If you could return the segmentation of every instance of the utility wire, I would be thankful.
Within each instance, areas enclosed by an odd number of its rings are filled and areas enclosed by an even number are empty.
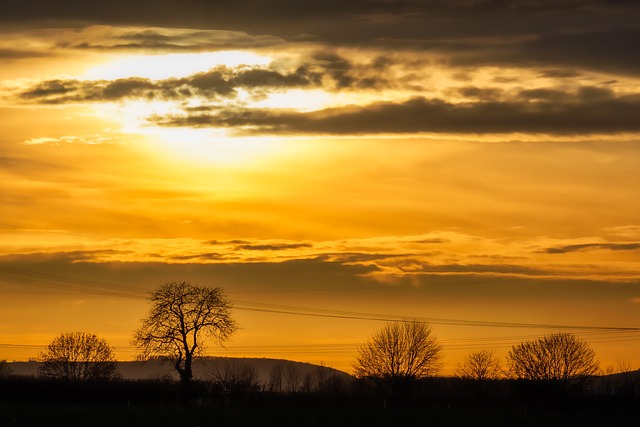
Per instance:
[[[547,329],[609,331],[630,332],[640,332],[640,327],[600,326],[505,322],[441,318],[406,316],[356,312],[294,306],[268,304],[249,301],[236,301],[234,308],[246,311],[314,317],[388,322],[413,320],[441,325],[510,328],[524,328]],[[139,289],[131,286],[83,279],[60,275],[40,272],[12,267],[0,266],[0,276],[15,283],[64,290],[77,293],[90,293],[109,296],[138,299],[147,299],[147,295]]]

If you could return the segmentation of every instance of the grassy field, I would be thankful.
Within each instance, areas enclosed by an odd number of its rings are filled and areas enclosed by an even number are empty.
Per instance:
[[[491,427],[535,427],[635,426],[640,418],[640,396],[635,391],[624,394],[553,393],[537,384],[523,384],[507,381],[479,383],[448,379],[431,379],[422,383],[410,396],[386,402],[376,391],[355,383],[332,392],[299,392],[291,394],[261,391],[234,393],[224,392],[207,382],[194,382],[189,389],[183,389],[177,382],[149,380],[76,384],[30,377],[13,377],[0,381],[0,427],[215,427],[304,427],[308,426],[347,427],[425,426],[432,427],[484,426]]]
[[[139,427],[152,426],[156,427],[255,426],[267,427],[340,426],[433,426],[437,427],[476,426],[545,426],[635,426],[640,415],[638,405],[628,402],[584,402],[569,407],[519,404],[473,404],[438,406],[427,402],[384,407],[381,402],[330,402],[294,401],[288,402],[284,400],[227,405],[184,406],[178,405],[119,405],[10,402],[0,403],[0,426],[23,427],[50,426]]]

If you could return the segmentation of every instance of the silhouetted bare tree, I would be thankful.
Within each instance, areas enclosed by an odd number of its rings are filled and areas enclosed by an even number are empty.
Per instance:
[[[286,392],[291,393],[297,392],[300,385],[301,377],[300,371],[297,366],[293,363],[289,363],[285,365],[284,374],[284,383]]]
[[[627,395],[640,395],[640,369],[634,369],[630,361],[618,357],[615,367],[608,367],[606,371],[607,377],[604,381],[608,382],[608,387],[612,393]]]
[[[0,360],[0,379],[5,378],[11,376],[13,372],[11,368],[8,364],[6,360]]]
[[[389,323],[360,348],[354,367],[356,377],[371,379],[385,391],[397,396],[406,393],[413,383],[418,379],[433,375],[441,369],[441,348],[427,323],[415,321]]]
[[[316,382],[315,383],[315,378],[312,372],[307,372],[304,376],[301,383],[300,390],[303,392],[308,393],[312,392],[317,391],[318,388]]]
[[[260,390],[257,371],[255,367],[237,359],[216,359],[213,368],[212,376],[214,381],[220,385],[224,391],[233,394],[250,392]]]
[[[539,380],[552,380],[564,384],[573,379],[590,376],[599,372],[599,366],[594,352],[587,343],[579,339],[575,335],[567,333],[558,333],[545,336],[538,339],[524,342],[512,347],[507,356],[508,369],[512,376],[522,379]]]
[[[271,370],[269,375],[268,390],[275,392],[282,392],[283,388],[284,376],[284,365],[281,363],[277,363]]]
[[[229,338],[236,331],[237,326],[231,315],[231,305],[220,288],[210,288],[193,285],[186,282],[171,282],[163,285],[151,293],[151,308],[146,318],[142,319],[142,326],[135,332],[131,343],[140,350],[140,357],[161,356],[167,357],[171,360],[183,383],[189,383],[193,377],[192,363],[195,357],[202,353],[206,339],[212,339],[220,343]]]
[[[39,357],[43,362],[39,369],[39,374],[45,377],[64,379],[73,382],[85,382],[95,380],[110,380],[118,377],[117,367],[113,348],[103,339],[91,333],[80,332],[62,333],[53,340]]]
[[[616,361],[615,373],[626,373],[634,371],[634,370],[630,361],[620,358],[619,357]]]
[[[460,378],[477,380],[496,379],[500,378],[503,374],[499,360],[494,356],[494,352],[490,350],[482,350],[477,352],[473,352],[467,355],[463,361],[456,367],[455,375]]]

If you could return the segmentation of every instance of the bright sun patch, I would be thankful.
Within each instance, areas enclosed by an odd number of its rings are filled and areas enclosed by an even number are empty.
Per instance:
[[[180,103],[171,101],[142,101],[138,100],[114,104],[101,104],[94,106],[95,111],[98,116],[120,123],[122,133],[140,135],[150,142],[149,149],[158,154],[169,157],[174,160],[180,160],[192,163],[211,164],[230,167],[245,166],[269,159],[276,155],[284,154],[280,139],[267,137],[245,137],[241,138],[228,136],[226,129],[204,129],[200,128],[156,126],[146,119],[152,116],[161,116],[180,113]]]
[[[178,100],[148,99],[130,99],[117,102],[104,102],[93,106],[97,116],[120,124],[120,132],[142,136],[152,144],[148,148],[156,153],[189,162],[212,164],[228,167],[246,166],[284,155],[286,151],[283,147],[282,138],[266,137],[233,137],[228,129],[218,128],[198,128],[161,126],[154,122],[152,117],[184,116],[185,107],[198,107],[205,104],[203,99],[194,97]],[[227,51],[192,54],[145,55],[122,57],[93,68],[85,73],[81,78],[109,80],[136,77],[157,80],[185,77],[223,65],[231,68],[241,66],[262,67],[270,63],[270,58],[252,53],[239,51]],[[279,91],[257,99],[247,90],[238,87],[235,101],[253,108],[283,108],[307,111],[325,108],[333,103],[335,97],[323,91],[307,91],[299,90]],[[218,103],[227,104],[230,100],[218,99]]]
[[[163,152],[173,160],[180,159],[190,163],[208,164],[226,167],[246,167],[271,158],[283,152],[282,144],[276,139],[267,137],[243,138],[230,137],[226,135],[224,130],[213,129],[167,128],[150,127],[146,133],[153,143],[152,149],[157,152]]]
[[[326,108],[336,104],[335,96],[325,91],[319,90],[288,90],[290,91],[269,94],[265,99],[254,103],[253,106],[256,108],[272,108],[293,109],[301,111],[311,111]]]
[[[121,57],[89,69],[81,78],[91,80],[101,79],[112,80],[123,78],[137,77],[158,80],[176,77],[185,77],[200,72],[209,70],[218,66],[236,67],[241,65],[256,66],[262,66],[268,64],[272,59],[254,53],[239,51],[221,51],[215,52],[180,54],[150,55],[137,55]]]

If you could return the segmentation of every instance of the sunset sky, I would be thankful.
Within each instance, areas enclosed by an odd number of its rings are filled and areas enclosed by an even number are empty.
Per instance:
[[[209,346],[210,355],[289,358],[351,371],[357,347],[391,319],[416,318],[430,322],[443,347],[447,374],[470,351],[489,348],[502,358],[512,344],[552,332],[576,332],[593,346],[604,368],[625,362],[640,369],[640,3],[621,0],[270,0],[90,1],[4,0],[0,3],[0,360],[23,360],[36,356],[58,333],[76,330],[92,332],[110,341],[123,361],[136,357],[128,341],[149,307],[147,292],[164,282],[181,281],[223,288],[235,307],[234,314],[241,328],[225,349]]]

